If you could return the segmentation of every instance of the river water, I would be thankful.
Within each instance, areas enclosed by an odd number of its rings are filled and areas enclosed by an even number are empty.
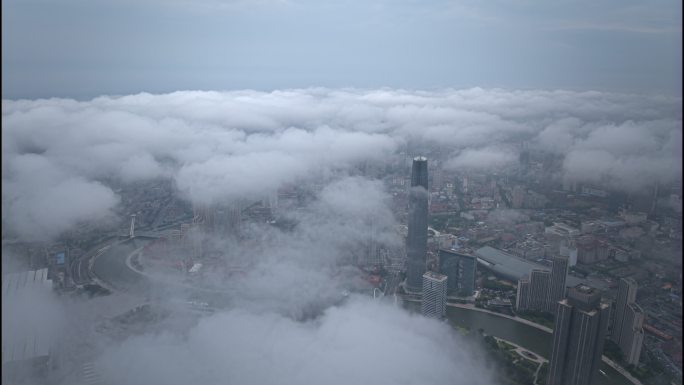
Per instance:
[[[482,328],[486,334],[492,335],[510,341],[523,347],[548,359],[550,355],[551,342],[552,334],[531,326],[502,317],[470,309],[447,307],[447,319],[452,325],[467,328],[474,331]],[[602,361],[601,368],[606,376],[599,374],[598,379],[598,385],[631,385],[630,381]],[[406,307],[412,310],[419,309],[420,303],[405,303]]]

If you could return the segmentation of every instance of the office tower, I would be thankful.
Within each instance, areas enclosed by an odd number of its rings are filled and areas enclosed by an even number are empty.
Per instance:
[[[524,175],[528,173],[530,162],[530,152],[527,143],[522,143],[521,149],[519,155],[519,166],[520,174]]]
[[[527,310],[529,307],[529,290],[530,282],[528,277],[522,277],[518,282],[517,292],[516,299],[516,309],[519,311]]]
[[[422,306],[421,308],[423,316],[440,319],[445,316],[445,311],[447,291],[447,276],[429,271],[422,274]]]
[[[530,274],[529,297],[529,309],[537,311],[550,311],[550,305],[548,301],[548,298],[551,280],[551,272],[545,270],[533,269]]]
[[[547,385],[587,385],[596,384],[608,324],[609,306],[600,303],[601,295],[597,289],[581,284],[570,289],[566,299],[559,301],[556,308],[556,312],[548,379]]]
[[[211,208],[213,215],[213,227],[209,230],[222,237],[231,236],[239,236],[241,228],[242,217],[241,216],[241,209],[239,204],[235,203],[229,205],[215,205]]]
[[[627,306],[621,332],[620,341],[619,345],[624,357],[624,360],[629,364],[637,365],[639,361],[644,335],[643,327],[644,315],[643,310],[635,303],[629,303]]]
[[[406,289],[410,292],[420,292],[422,283],[421,279],[426,269],[427,238],[428,216],[428,182],[427,159],[424,157],[417,157],[413,159],[411,179],[411,186],[409,197],[408,229],[407,244],[407,282]]]
[[[627,305],[634,302],[636,298],[637,284],[632,278],[623,278],[619,280],[618,291],[616,300],[615,313],[613,317],[613,326],[611,332],[611,338],[616,344],[620,345],[621,335],[627,309]]]
[[[643,328],[644,314],[642,309],[635,303],[637,288],[637,284],[632,278],[622,278],[619,283],[613,320],[613,326],[611,332],[611,338],[620,348],[623,354],[625,361],[631,364],[637,364],[639,360],[643,339]]]
[[[460,296],[464,297],[473,295],[475,289],[476,267],[476,257],[448,250],[439,249],[439,265],[440,273],[446,275],[448,278],[447,292],[449,296]]]
[[[550,307],[548,311],[554,312],[556,303],[565,297],[566,287],[566,282],[568,267],[568,257],[559,256],[551,257],[552,265],[550,281],[549,300]]]
[[[212,210],[205,204],[193,204],[193,225],[197,226],[198,230],[205,232],[209,232],[213,230],[214,220],[214,214]]]

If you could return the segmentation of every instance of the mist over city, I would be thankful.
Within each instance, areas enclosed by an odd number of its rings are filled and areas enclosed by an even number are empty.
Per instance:
[[[551,385],[682,384],[682,145],[681,20],[670,15],[682,6],[672,2],[597,5],[592,13],[580,4],[499,4],[499,8],[468,2],[310,2],[306,1],[96,2],[71,1],[63,4],[3,2],[2,193],[2,384],[364,384]],[[463,34],[493,46],[490,52],[465,39]]]

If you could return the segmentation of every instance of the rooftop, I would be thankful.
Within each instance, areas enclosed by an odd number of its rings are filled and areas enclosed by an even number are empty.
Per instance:
[[[549,267],[509,254],[501,250],[489,246],[485,246],[475,250],[474,254],[478,257],[478,263],[486,267],[494,272],[512,280],[516,281],[526,276],[530,275],[533,269],[550,271]],[[606,282],[595,279],[583,279],[569,275],[566,277],[566,286],[571,287],[581,284],[589,284],[600,289],[606,289],[608,286]]]
[[[42,294],[52,292],[52,281],[47,278],[47,269],[38,270],[7,274],[2,277],[3,326],[2,324],[2,359],[3,365],[10,362],[21,361],[48,356],[51,344],[46,331],[39,328],[31,322],[27,322],[23,315],[16,312],[13,306],[26,300],[26,294],[35,293]]]
[[[7,274],[2,277],[2,284],[3,288],[2,293],[3,299],[7,296],[12,296],[17,294],[26,290],[52,289],[52,281],[47,278],[48,269],[44,267],[44,269]]]
[[[587,285],[581,284],[576,286],[575,285],[575,290],[584,294],[590,294],[597,290]]]
[[[427,271],[423,276],[424,278],[428,278],[439,281],[443,281],[447,279],[447,276],[435,272],[429,271]]]

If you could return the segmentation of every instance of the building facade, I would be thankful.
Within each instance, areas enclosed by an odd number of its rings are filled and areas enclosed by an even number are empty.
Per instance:
[[[548,311],[555,312],[555,307],[558,302],[559,301],[565,298],[566,290],[566,281],[568,269],[569,259],[568,257],[560,256],[551,257],[552,265],[550,280],[549,300]]]
[[[448,276],[429,271],[422,275],[422,302],[421,311],[423,315],[427,317],[440,319],[445,316]]]
[[[415,157],[412,164],[411,184],[409,196],[408,231],[406,244],[407,246],[407,280],[406,289],[410,292],[420,292],[422,288],[422,277],[426,270],[427,240],[428,214],[428,176],[427,159],[424,157]]]
[[[550,305],[548,300],[551,283],[551,272],[543,270],[533,269],[530,275],[529,304],[529,309],[537,311],[550,311]]]
[[[623,354],[624,360],[629,364],[637,365],[639,362],[644,336],[643,324],[644,320],[644,313],[640,306],[635,303],[629,303],[627,307],[622,327],[619,346]]]
[[[518,281],[518,284],[516,298],[516,309],[520,311],[528,310],[529,306],[529,285],[530,283],[528,278],[524,277]]]
[[[636,365],[639,361],[644,335],[643,327],[644,317],[643,310],[635,303],[638,284],[631,278],[622,278],[619,282],[612,328],[611,333],[611,338],[620,348],[627,363]]]
[[[627,311],[628,304],[634,303],[636,299],[637,285],[636,281],[630,278],[622,278],[619,282],[612,328],[611,329],[611,338],[616,344],[620,345],[624,321],[625,321],[625,315]]]
[[[556,308],[550,364],[547,385],[589,385],[596,384],[609,318],[609,306],[600,303],[601,296],[598,290],[585,285],[579,285],[570,289],[566,299],[559,301]]]
[[[568,258],[562,256],[552,257],[552,269],[549,271],[538,269],[533,269],[530,274],[529,278],[520,279],[518,283],[518,289],[516,303],[516,310],[529,310],[555,313],[557,302],[565,298],[566,290],[566,283],[568,264]]]
[[[475,289],[476,269],[476,257],[444,249],[439,249],[439,267],[440,273],[448,276],[448,283],[447,294],[450,296],[459,296],[464,297],[473,295]]]

